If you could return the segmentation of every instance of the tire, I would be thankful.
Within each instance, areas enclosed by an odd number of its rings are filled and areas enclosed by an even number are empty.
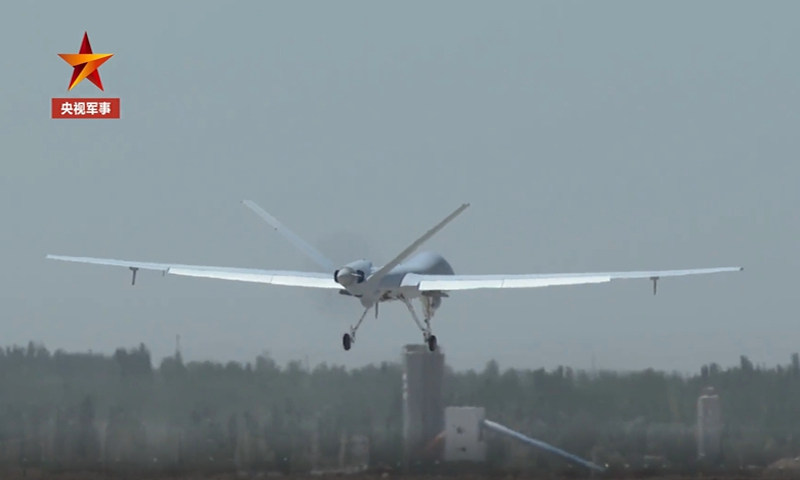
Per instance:
[[[430,335],[427,341],[428,345],[429,351],[433,352],[436,351],[438,345],[437,344],[437,339],[435,335]]]

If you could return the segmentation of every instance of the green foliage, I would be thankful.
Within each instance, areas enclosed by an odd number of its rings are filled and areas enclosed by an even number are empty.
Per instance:
[[[154,369],[146,346],[118,350],[111,356],[47,351],[43,346],[32,344],[0,349],[0,462],[43,466],[92,465],[104,468],[132,464],[211,469],[270,469],[287,471],[310,467],[310,439],[318,438],[319,464],[336,465],[342,435],[365,434],[370,438],[373,463],[393,464],[399,461],[402,432],[401,366],[389,362],[352,370],[325,364],[310,368],[297,361],[280,366],[265,354],[248,363],[184,362],[180,355],[165,359]],[[483,371],[456,372],[447,368],[444,389],[445,405],[483,405],[491,419],[596,461],[634,463],[653,454],[672,464],[692,464],[697,451],[693,429],[700,390],[711,385],[720,396],[723,414],[725,462],[736,465],[765,464],[784,456],[795,456],[800,449],[800,358],[795,354],[788,365],[766,369],[741,356],[738,366],[726,370],[715,364],[702,366],[697,375],[689,377],[650,370],[627,373],[574,371],[570,368],[519,370],[503,370],[492,360]],[[514,458],[495,439],[489,447],[495,460],[534,467],[560,464],[558,459],[528,449]]]

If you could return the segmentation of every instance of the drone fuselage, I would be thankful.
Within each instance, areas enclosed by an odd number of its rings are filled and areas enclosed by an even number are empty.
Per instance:
[[[372,288],[367,287],[369,278],[380,269],[365,259],[351,262],[337,271],[337,273],[346,268],[356,272],[356,276],[368,268],[362,280],[358,276],[359,281],[343,286],[342,294],[359,298],[363,306],[367,306],[375,302],[383,302],[404,298],[410,300],[421,296],[422,292],[414,285],[403,284],[403,280],[408,274],[429,275],[454,275],[454,270],[449,262],[440,254],[428,251],[423,251],[412,256],[392,269]],[[428,292],[432,295],[436,292]]]

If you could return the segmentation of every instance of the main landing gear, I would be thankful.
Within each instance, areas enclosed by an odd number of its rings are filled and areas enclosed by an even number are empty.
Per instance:
[[[436,351],[438,345],[436,336],[432,332],[430,323],[431,323],[434,310],[431,306],[431,300],[427,297],[422,297],[422,300],[425,312],[424,325],[419,319],[410,301],[404,297],[400,297],[400,299],[405,305],[409,311],[414,321],[423,333],[423,340],[428,346],[430,352]]]
[[[422,301],[425,313],[424,321],[420,321],[410,301],[406,298],[401,296],[399,298],[409,310],[414,321],[423,333],[423,340],[431,352],[436,351],[438,347],[437,337],[432,333],[430,324],[435,310],[435,299],[428,297],[422,297]],[[365,318],[370,308],[366,308],[355,326],[351,327],[349,332],[344,334],[342,338],[342,345],[345,351],[349,351],[355,341],[357,330]],[[377,316],[377,308],[376,310],[376,318]]]

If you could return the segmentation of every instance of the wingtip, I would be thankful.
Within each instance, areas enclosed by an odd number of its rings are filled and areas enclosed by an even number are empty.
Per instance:
[[[739,271],[744,271],[744,267],[739,267]]]

